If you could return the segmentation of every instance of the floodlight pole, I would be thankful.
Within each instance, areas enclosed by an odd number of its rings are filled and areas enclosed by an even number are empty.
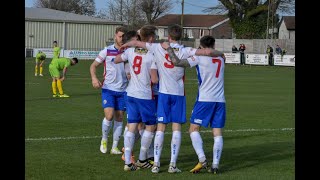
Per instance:
[[[269,32],[269,20],[270,6],[270,0],[268,0],[268,13],[267,17],[268,15],[267,20],[267,24],[266,37],[266,44],[265,48],[267,48],[267,45],[268,41],[267,43]]]

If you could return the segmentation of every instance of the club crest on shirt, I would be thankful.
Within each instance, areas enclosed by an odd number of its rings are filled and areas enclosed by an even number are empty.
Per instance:
[[[148,50],[143,48],[140,48],[136,47],[134,51],[135,53],[143,55],[143,54],[147,54]]]
[[[195,61],[195,59],[192,55],[191,57],[192,61]]]
[[[179,48],[172,48],[174,52],[178,52],[179,50]]]

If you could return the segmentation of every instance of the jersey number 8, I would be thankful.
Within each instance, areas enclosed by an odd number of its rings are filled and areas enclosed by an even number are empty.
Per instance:
[[[135,74],[140,74],[142,61],[142,57],[140,56],[135,56],[133,63],[133,70]]]

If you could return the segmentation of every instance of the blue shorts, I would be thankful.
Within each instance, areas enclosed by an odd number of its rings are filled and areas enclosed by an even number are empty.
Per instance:
[[[126,92],[118,92],[106,89],[102,89],[102,107],[105,108],[115,108],[113,109],[118,110],[125,111],[126,109],[125,102],[125,98]]]
[[[167,94],[159,93],[158,97],[157,118],[157,123],[161,123],[165,124],[172,123],[178,123],[182,124],[186,122],[186,100],[185,96],[171,95]]]
[[[190,123],[199,125],[203,127],[208,127],[208,126],[210,122],[211,128],[223,128],[225,124],[226,116],[226,110],[225,103],[219,102],[202,102],[196,101],[195,105],[194,106],[190,120]]]
[[[158,100],[158,95],[154,95],[154,99],[156,103],[156,108],[157,110]]]
[[[126,103],[127,109],[127,122],[130,123],[137,123],[142,122],[146,124],[144,125],[155,125],[156,123],[156,101],[154,100],[150,100],[134,98],[134,97],[127,96],[126,99],[127,99]]]

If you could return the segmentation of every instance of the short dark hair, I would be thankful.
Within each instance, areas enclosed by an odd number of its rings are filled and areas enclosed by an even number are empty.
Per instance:
[[[154,32],[158,29],[155,26],[151,25],[146,25],[142,27],[140,31],[141,39],[143,41],[147,41],[148,38],[152,36],[155,36],[156,34],[156,32]]]
[[[78,63],[78,59],[75,57],[71,59],[74,60],[76,64]]]
[[[57,43],[57,41],[53,41],[53,43]]]
[[[130,31],[129,31],[124,34],[123,33],[122,42],[124,43],[128,42],[130,39],[134,37],[138,37],[139,39],[137,31],[133,30],[132,30]]]
[[[205,35],[207,36],[203,36],[200,40],[200,45],[205,48],[213,48],[215,43],[215,38],[213,36]]]
[[[172,39],[176,41],[180,40],[182,36],[182,28],[181,26],[177,24],[172,24],[174,25],[170,25],[168,28],[168,33],[171,38]]]

